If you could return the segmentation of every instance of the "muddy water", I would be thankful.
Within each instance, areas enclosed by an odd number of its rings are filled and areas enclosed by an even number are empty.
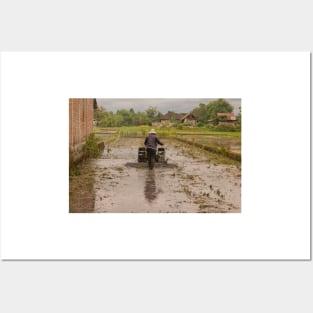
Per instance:
[[[232,165],[219,165],[208,162],[209,154],[174,141],[164,140],[166,151],[167,164],[157,164],[153,170],[149,170],[146,163],[137,163],[137,148],[142,145],[143,139],[137,138],[122,138],[106,147],[100,159],[90,160],[88,166],[92,168],[95,176],[94,187],[94,212],[102,213],[106,212],[123,213],[137,212],[141,213],[148,212],[157,213],[212,212],[228,213],[241,211],[241,180],[240,169]]]

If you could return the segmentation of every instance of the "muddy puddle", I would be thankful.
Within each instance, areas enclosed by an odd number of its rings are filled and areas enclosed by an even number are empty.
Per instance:
[[[210,157],[208,153],[173,140],[163,140],[166,151],[167,164],[157,164],[153,170],[149,170],[146,163],[137,163],[137,148],[142,145],[144,139],[136,138],[121,138],[106,147],[99,159],[90,160],[85,163],[84,175],[92,173],[93,177],[92,208],[89,203],[84,212],[109,213],[143,213],[147,212],[158,213],[236,213],[241,212],[241,172],[239,167],[235,165],[216,164],[216,162],[210,162]],[[81,207],[74,212],[83,212],[85,208]],[[77,196],[73,195],[73,204]]]

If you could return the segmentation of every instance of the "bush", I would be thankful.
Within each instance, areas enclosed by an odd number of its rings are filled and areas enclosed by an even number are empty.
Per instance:
[[[185,126],[181,123],[175,123],[171,126],[177,129],[181,130],[185,127],[182,126]]]
[[[205,127],[206,128],[210,130],[215,130],[215,126],[214,126],[210,124],[206,124]]]
[[[98,145],[98,141],[94,133],[91,133],[86,141],[85,145],[83,147],[83,152],[87,153],[86,154],[86,157],[96,158],[99,157],[100,153],[100,151]]]

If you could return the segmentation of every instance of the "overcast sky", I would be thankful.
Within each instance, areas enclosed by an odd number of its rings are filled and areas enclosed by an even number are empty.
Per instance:
[[[181,98],[173,99],[175,98],[167,99],[146,99],[142,98],[134,99],[114,99],[97,99],[98,106],[103,106],[107,111],[111,111],[115,113],[119,109],[126,109],[128,110],[132,108],[137,112],[142,111],[142,112],[149,108],[150,106],[157,107],[157,110],[164,114],[169,111],[174,111],[178,113],[187,113],[196,107],[201,103],[207,104],[212,101],[217,99],[209,98],[195,98],[191,99]],[[239,113],[239,108],[241,105],[241,99],[237,99],[225,98],[228,102],[234,106],[234,113],[237,114]]]

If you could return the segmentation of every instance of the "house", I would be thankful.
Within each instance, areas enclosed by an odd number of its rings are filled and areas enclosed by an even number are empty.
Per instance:
[[[233,126],[236,121],[236,117],[233,113],[227,112],[223,113],[217,113],[218,125]]]
[[[70,98],[69,101],[69,148],[70,152],[75,152],[79,153],[83,145],[90,134],[93,130],[93,115],[94,109],[97,109],[97,104],[96,99],[88,98]]]
[[[180,122],[183,123],[184,123],[194,126],[196,126],[197,122],[197,119],[192,113],[188,113],[184,115],[180,118]]]
[[[182,119],[182,114],[179,114],[171,111],[167,111],[169,112],[167,113],[163,115],[162,115],[160,119],[161,123],[171,123],[180,122],[181,117]]]

